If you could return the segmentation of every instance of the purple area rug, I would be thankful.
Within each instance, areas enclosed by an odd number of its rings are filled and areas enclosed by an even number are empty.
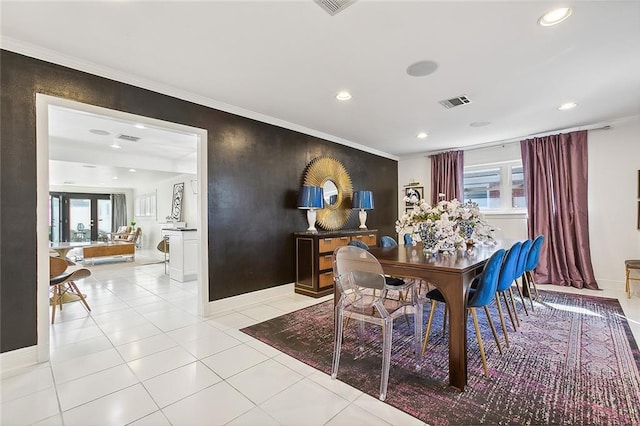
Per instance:
[[[482,311],[478,311],[490,374],[489,379],[484,376],[472,321],[468,322],[468,358],[469,374],[467,391],[460,392],[448,387],[448,354],[447,337],[442,335],[442,305],[438,306],[427,350],[420,369],[416,371],[414,358],[410,346],[411,330],[403,318],[395,320],[390,377],[386,402],[432,425],[522,424],[611,425],[640,425],[640,353],[618,301],[613,299],[543,291],[533,313],[527,317],[520,311],[521,326],[516,333],[506,317],[511,347],[506,349],[501,339],[504,354],[500,355]],[[333,347],[333,302],[329,301],[242,329],[242,331],[330,375]],[[345,332],[338,379],[374,397],[378,398],[381,362],[380,328],[367,325],[364,338],[364,351],[360,351],[356,322],[352,320]],[[491,312],[499,334],[503,338],[496,309],[493,303]],[[430,307],[425,305],[425,330]]]

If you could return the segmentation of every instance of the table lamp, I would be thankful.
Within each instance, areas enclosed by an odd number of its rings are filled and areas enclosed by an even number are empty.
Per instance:
[[[366,190],[361,191],[356,191],[353,193],[352,204],[352,209],[360,209],[359,216],[360,224],[359,229],[367,229],[365,224],[367,216],[366,210],[370,210],[374,209],[373,192]]]
[[[299,194],[298,203],[298,209],[307,209],[307,219],[309,227],[308,227],[307,231],[316,232],[315,224],[316,220],[316,209],[320,209],[324,208],[323,188],[314,186],[303,186]]]

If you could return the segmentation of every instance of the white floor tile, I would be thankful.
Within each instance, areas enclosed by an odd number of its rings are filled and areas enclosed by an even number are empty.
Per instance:
[[[314,425],[323,425],[350,404],[348,401],[308,379],[304,379],[280,392],[260,406],[264,411],[283,425],[299,426]]]
[[[246,345],[240,345],[203,359],[202,362],[204,363],[221,377],[226,379],[245,370],[265,361],[269,358],[264,354]]]
[[[395,425],[421,426],[425,423],[402,411],[366,394],[362,394],[359,398],[355,400],[353,404],[358,407],[385,421],[390,424]]]
[[[139,340],[162,333],[163,332],[154,325],[150,323],[142,323],[141,325],[133,326],[127,329],[122,329],[108,333],[106,333],[107,336],[115,346],[122,345],[131,342]]]
[[[53,364],[52,367],[54,377],[57,384],[61,384],[93,373],[113,367],[124,363],[124,361],[118,352],[113,348],[87,355],[63,362]]]
[[[236,418],[255,407],[255,405],[238,391],[225,382],[221,382],[204,390],[177,402],[163,409],[164,413],[171,423],[175,425],[188,425],[192,426],[203,425],[223,425]]]
[[[57,396],[54,388],[48,388],[7,402],[0,405],[0,424],[5,425],[18,425],[34,423],[53,416],[59,413]]]
[[[339,376],[337,379],[332,379],[331,376],[315,369],[314,372],[308,378],[345,399],[352,402],[362,395],[362,391],[359,390],[339,380]],[[372,380],[376,380],[374,377]]]
[[[233,328],[238,329],[261,322],[252,318],[237,312],[233,312],[223,316],[213,318],[207,321],[208,323],[221,330],[225,330]]]
[[[182,343],[181,346],[183,347],[199,359],[201,359],[228,349],[241,344],[241,342],[235,339],[224,332],[218,331],[218,335],[206,337]]]
[[[137,384],[88,403],[63,413],[64,424],[67,426],[108,425],[124,425],[142,418],[158,410],[157,406],[141,384]]]
[[[116,347],[117,351],[121,354],[125,361],[131,361],[160,352],[178,345],[176,342],[165,334],[160,334],[135,341]]]
[[[260,408],[257,407],[243,414],[230,422],[225,425],[227,426],[279,426],[279,423]]]
[[[227,379],[227,382],[237,389],[244,395],[256,404],[260,404],[302,379],[301,375],[273,360],[268,360]]]
[[[169,421],[161,411],[157,411],[144,417],[136,421],[129,424],[128,426],[171,426],[171,423]]]
[[[102,335],[73,344],[52,348],[50,352],[50,362],[53,364],[65,361],[112,348],[112,344],[106,336]]]
[[[145,387],[152,397],[161,408],[173,403],[221,381],[222,379],[201,362],[195,362],[165,373],[143,382]]]
[[[54,380],[52,376],[50,367],[40,368],[37,366],[22,370],[20,374],[14,376],[3,378],[0,382],[0,403],[5,403],[45,389],[53,389],[54,384]]]
[[[354,405],[349,405],[330,420],[325,426],[390,426],[390,424],[368,412],[361,408]]]
[[[158,375],[182,366],[190,363],[196,361],[196,358],[194,357],[184,349],[180,347],[176,347],[131,361],[128,363],[138,378],[142,381],[149,379]]]
[[[32,426],[64,426],[61,414],[57,414],[57,415],[47,418],[32,424]]]
[[[260,322],[280,316],[287,312],[272,306],[266,305],[257,305],[238,311],[241,313]]]
[[[137,379],[125,363],[81,378],[57,385],[57,389],[61,407],[64,412],[85,403],[99,398],[138,383]]]

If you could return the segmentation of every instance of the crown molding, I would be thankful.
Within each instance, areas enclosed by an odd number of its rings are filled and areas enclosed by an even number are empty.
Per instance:
[[[64,54],[60,52],[20,41],[9,37],[1,37],[0,42],[0,47],[5,50],[77,70],[156,92],[232,114],[313,136],[386,158],[398,161],[399,157],[341,138],[280,119],[232,105],[193,93],[127,73]]]

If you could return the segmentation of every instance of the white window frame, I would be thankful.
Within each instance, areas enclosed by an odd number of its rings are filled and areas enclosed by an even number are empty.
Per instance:
[[[496,162],[479,164],[464,167],[464,172],[482,170],[490,168],[500,168],[500,206],[497,208],[481,208],[481,211],[485,214],[489,215],[494,214],[527,214],[527,208],[516,208],[512,207],[512,192],[513,188],[512,183],[512,175],[511,171],[512,167],[522,167],[522,160],[513,160],[511,161]]]

